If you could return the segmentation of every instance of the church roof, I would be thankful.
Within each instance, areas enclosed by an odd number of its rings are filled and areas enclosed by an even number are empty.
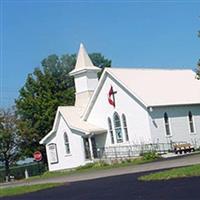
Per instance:
[[[98,134],[106,132],[106,129],[105,129],[98,127],[97,126],[82,120],[81,118],[82,114],[85,109],[84,107],[66,106],[60,106],[57,111],[54,123],[53,128],[40,142],[40,144],[45,144],[48,139],[51,138],[52,135],[56,133],[57,129],[59,115],[61,115],[64,119],[69,128],[82,132],[84,134]]]
[[[64,118],[68,124],[71,129],[74,129],[82,132],[88,134],[92,133],[96,134],[105,132],[107,130],[102,128],[101,128],[97,126],[82,120],[81,117],[85,109],[85,107],[66,106],[65,106],[61,106],[63,107],[59,107],[59,110],[61,114]]]
[[[83,44],[81,42],[79,50],[77,57],[77,61],[76,62],[75,69],[69,73],[71,74],[69,75],[74,75],[80,73],[81,73],[86,70],[91,70],[100,71],[100,68],[99,68],[95,66],[94,65],[91,60]]]
[[[111,75],[124,84],[127,88],[132,93],[147,106],[160,106],[175,105],[198,104],[200,103],[200,81],[195,78],[195,73],[190,69],[133,69],[111,68],[107,70]]]
[[[83,119],[87,119],[87,118],[104,83],[107,75],[111,76],[139,101],[146,108],[150,107],[161,106],[183,105],[200,104],[200,80],[195,79],[196,75],[195,72],[190,69],[159,69],[137,68],[108,68],[104,70],[104,71],[98,85],[84,113]]]

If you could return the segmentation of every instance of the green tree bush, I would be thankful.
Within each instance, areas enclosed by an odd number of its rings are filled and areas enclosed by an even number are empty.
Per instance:
[[[14,109],[1,109],[0,112],[0,163],[1,161],[4,165],[5,169],[5,176],[7,176],[9,181],[10,175],[10,165],[15,164],[18,159],[20,156],[20,144],[21,140],[17,129],[16,126],[18,120],[16,116],[15,111]]]

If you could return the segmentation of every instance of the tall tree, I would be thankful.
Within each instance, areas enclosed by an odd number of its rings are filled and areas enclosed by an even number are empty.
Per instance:
[[[18,159],[20,155],[19,146],[20,142],[20,138],[16,127],[17,122],[17,118],[13,109],[9,109],[5,110],[1,109],[0,112],[0,160],[3,164],[4,163],[6,175],[8,177],[8,181],[10,177],[10,165],[16,162]]]
[[[102,73],[104,68],[111,67],[111,60],[106,59],[102,54],[98,53],[92,53],[94,54],[89,54],[90,57],[94,65],[100,67],[102,69],[101,72],[98,73],[98,74],[99,79]]]
[[[39,146],[39,142],[52,128],[54,118],[58,106],[73,105],[75,97],[74,92],[75,94],[74,83],[73,78],[69,76],[69,72],[74,68],[76,61],[76,54],[68,55],[69,54],[59,57],[56,55],[51,55],[44,59],[41,63],[41,67],[35,69],[33,73],[28,75],[25,85],[21,88],[19,96],[16,103],[17,112],[21,120],[18,126],[22,135],[23,141],[23,151],[26,156],[31,156],[36,149],[42,151],[45,155],[45,151],[43,146]],[[111,61],[105,58],[99,53],[90,54],[92,60],[95,65],[101,67],[110,67]]]

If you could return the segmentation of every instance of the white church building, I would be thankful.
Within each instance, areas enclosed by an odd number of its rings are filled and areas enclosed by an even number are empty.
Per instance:
[[[101,70],[98,67],[94,66],[87,53],[82,43],[78,53],[75,69],[69,73],[74,76],[76,92],[75,106],[68,106],[58,107],[52,130],[39,142],[46,146],[49,170],[51,171],[72,168],[83,165],[96,159],[100,150],[104,149],[123,149],[123,147],[131,148],[135,145],[148,144],[167,144],[184,141],[192,144],[196,147],[200,147],[200,81],[195,78],[195,73],[189,69],[153,69],[131,68],[106,68],[98,81],[97,73]],[[120,151],[114,153],[120,154]]]

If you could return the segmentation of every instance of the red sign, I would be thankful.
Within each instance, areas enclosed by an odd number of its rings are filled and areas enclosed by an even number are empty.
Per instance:
[[[42,155],[40,151],[36,151],[35,153],[34,151],[33,157],[34,155],[34,159],[37,161],[41,161],[42,159]]]
[[[113,106],[114,108],[115,106],[115,96],[114,95],[118,92],[114,91],[113,92],[113,88],[111,85],[111,87],[108,94],[108,100],[109,104]]]

